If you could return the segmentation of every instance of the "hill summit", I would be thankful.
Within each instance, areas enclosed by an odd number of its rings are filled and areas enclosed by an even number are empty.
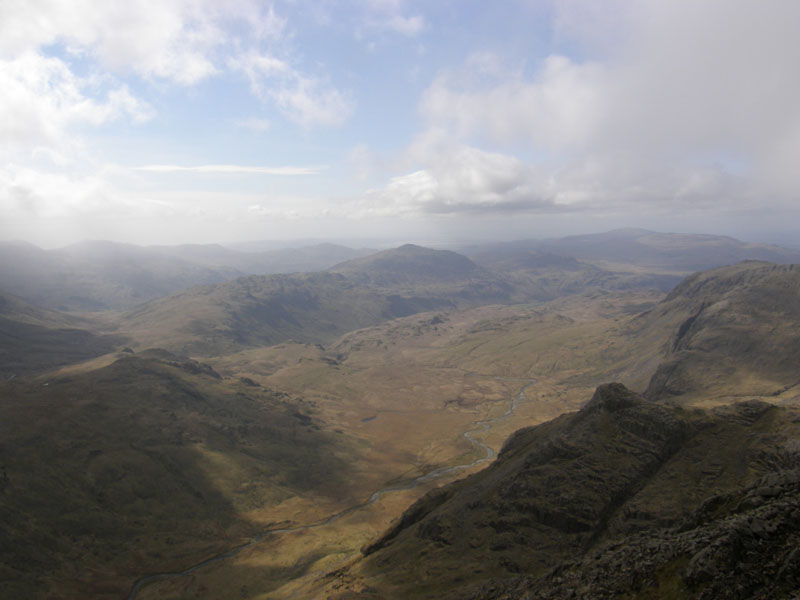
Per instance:
[[[343,274],[356,283],[386,286],[432,282],[450,282],[464,280],[479,273],[481,269],[468,258],[455,252],[426,248],[412,244],[406,244],[397,248],[383,251],[366,257],[354,259],[332,267],[330,271]]]

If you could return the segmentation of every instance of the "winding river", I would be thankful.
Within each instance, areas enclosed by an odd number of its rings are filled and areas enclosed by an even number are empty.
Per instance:
[[[413,489],[425,482],[471,468],[494,459],[498,453],[492,448],[474,438],[475,434],[486,432],[503,420],[513,415],[519,403],[525,400],[525,390],[535,383],[534,379],[491,377],[499,381],[524,383],[518,392],[512,399],[508,410],[502,415],[493,419],[483,420],[474,423],[475,427],[463,433],[463,436],[486,455],[470,463],[435,469],[408,482],[380,489],[372,494],[367,501],[349,507],[322,520],[313,523],[265,530],[247,542],[223,553],[204,560],[182,571],[158,573],[144,576],[136,580],[128,596],[128,600],[135,600],[139,592],[145,587],[156,582],[187,576],[208,565],[228,559],[259,543],[269,536],[323,527],[332,523],[349,514],[373,504],[389,493]],[[470,372],[467,376],[480,376]]]

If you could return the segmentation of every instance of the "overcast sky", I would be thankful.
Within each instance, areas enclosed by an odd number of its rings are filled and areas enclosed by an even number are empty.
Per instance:
[[[388,237],[406,241],[541,237],[635,226],[659,230],[734,234],[747,239],[795,235],[800,218],[800,3],[795,0],[528,1],[442,0],[368,0],[348,2],[331,0],[2,0],[0,14],[0,239],[25,239],[49,248],[89,238],[143,243],[224,242],[262,239]]]

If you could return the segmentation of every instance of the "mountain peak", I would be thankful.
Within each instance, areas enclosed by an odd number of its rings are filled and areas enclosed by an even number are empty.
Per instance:
[[[430,281],[435,282],[461,280],[467,279],[478,271],[479,267],[466,257],[451,251],[432,249],[412,244],[406,244],[400,247],[383,251],[361,258],[348,261],[335,266],[329,270],[342,274],[361,283],[367,282],[379,285],[384,285]]]

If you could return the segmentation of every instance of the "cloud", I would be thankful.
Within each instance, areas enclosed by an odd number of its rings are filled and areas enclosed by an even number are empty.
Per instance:
[[[592,203],[599,209],[624,204],[650,210],[659,205],[685,208],[715,202],[721,208],[749,205],[758,193],[774,202],[792,203],[800,186],[800,171],[795,166],[800,147],[800,75],[800,49],[794,25],[800,20],[800,4],[783,0],[766,5],[743,0],[676,1],[672,2],[612,2],[599,11],[588,1],[556,2],[556,18],[564,47],[581,49],[591,60],[555,53],[517,72],[499,69],[503,57],[475,55],[461,69],[442,70],[424,93],[418,107],[429,131],[452,142],[527,154],[551,182],[550,197]],[[419,164],[428,171],[431,159],[422,159]]]
[[[253,52],[230,59],[229,67],[244,74],[248,80],[253,93],[263,101],[274,103],[286,117],[304,127],[340,125],[348,119],[353,111],[353,103],[346,95],[336,89],[323,79],[307,75],[296,69],[284,60],[271,55]]]
[[[0,61],[0,89],[4,90],[0,98],[0,140],[5,147],[22,148],[44,144],[58,147],[64,144],[67,129],[73,126],[86,125],[97,126],[118,118],[129,117],[135,122],[143,122],[152,117],[153,112],[149,105],[133,97],[126,86],[120,85],[105,92],[105,98],[94,97],[89,93],[94,91],[92,82],[84,78],[77,77],[61,59],[30,53],[12,59]]]
[[[60,173],[47,173],[34,169],[7,164],[0,172],[0,209],[5,216],[25,215],[38,219],[48,220],[78,218],[101,215],[111,215],[122,216],[141,211],[143,202],[132,203],[124,201],[119,193],[101,176],[79,176]]]
[[[535,170],[513,156],[487,152],[467,146],[443,148],[439,146],[430,152],[439,158],[430,162],[430,167],[392,178],[385,187],[369,190],[362,199],[361,211],[367,214],[380,216],[437,214],[442,215],[496,213],[537,213],[573,210],[565,200],[554,197],[548,182]]]
[[[418,14],[405,14],[405,2],[401,0],[368,0],[363,2],[364,12],[362,19],[362,27],[371,31],[387,31],[410,37],[414,37],[418,35],[425,29],[427,24],[423,16]]]
[[[420,111],[426,119],[437,127],[445,127],[458,137],[465,138],[477,133],[496,143],[504,144],[522,140],[533,146],[555,151],[583,147],[601,124],[606,102],[603,93],[603,66],[594,63],[576,64],[562,56],[549,56],[532,82],[519,75],[502,76],[494,80],[486,70],[481,77],[474,77],[472,68],[476,63],[475,56],[467,62],[468,75],[445,73],[436,78],[423,95],[420,102]],[[490,59],[483,54],[479,61],[485,65]]]
[[[194,173],[235,174],[255,174],[285,176],[308,175],[316,175],[325,170],[327,166],[282,166],[278,167],[235,165],[207,165],[191,166],[169,165],[147,165],[133,168],[134,170],[161,173],[187,172]]]
[[[577,157],[559,161],[528,162],[507,153],[491,152],[470,145],[454,142],[445,129],[424,131],[409,146],[401,163],[421,167],[406,174],[391,178],[384,186],[368,190],[356,204],[355,212],[363,216],[488,215],[524,216],[599,212],[620,215],[661,213],[665,210],[693,213],[715,207],[719,211],[721,197],[725,202],[723,209],[731,212],[742,206],[751,206],[758,195],[750,182],[718,165],[671,164],[665,165],[644,161],[621,161],[615,156],[581,154]]]
[[[4,3],[0,11],[0,53],[10,56],[61,43],[72,56],[90,56],[107,70],[116,71],[132,70],[143,77],[166,80],[183,85],[192,85],[217,73],[216,52],[230,41],[225,25],[237,21],[245,24],[258,38],[278,35],[284,25],[271,8],[263,9],[258,2],[247,0],[234,0],[223,5],[207,0],[128,0],[124,2],[95,2],[91,0],[77,0],[67,3],[56,0],[41,0],[34,2]]]

